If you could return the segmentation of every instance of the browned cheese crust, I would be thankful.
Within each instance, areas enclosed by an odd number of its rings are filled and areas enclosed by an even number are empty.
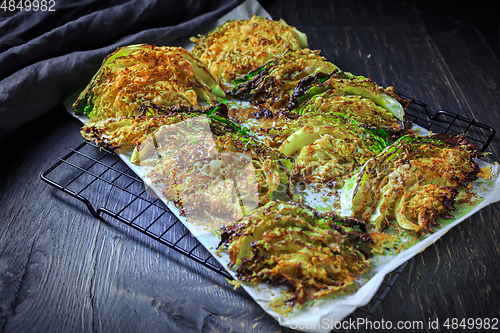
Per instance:
[[[207,35],[191,39],[196,45],[192,51],[193,55],[199,58],[207,64],[210,71],[215,77],[219,78],[224,89],[229,90],[231,82],[239,75],[245,74],[252,70],[257,68],[266,62],[281,55],[287,49],[297,50],[308,46],[305,36],[293,27],[289,26],[283,20],[274,21],[255,15],[248,20],[239,20],[229,21]]]

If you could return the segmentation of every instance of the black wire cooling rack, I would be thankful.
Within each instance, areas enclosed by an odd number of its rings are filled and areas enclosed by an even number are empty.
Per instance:
[[[107,215],[144,234],[202,265],[207,267],[227,278],[232,279],[231,275],[213,257],[187,229],[174,214],[160,199],[152,197],[141,179],[112,151],[85,141],[57,161],[40,175],[42,180],[69,195],[83,202],[94,217],[101,218]],[[456,114],[446,111],[431,113],[427,105],[419,101],[403,96],[412,100],[404,118],[430,131],[467,135],[474,143],[479,151],[485,151],[495,134],[495,130],[490,127]],[[406,266],[406,263],[388,275],[374,297],[366,306],[359,308],[344,320],[358,322],[358,318],[364,318],[364,322],[369,321]],[[342,332],[362,332],[364,325],[354,330],[346,329]]]
[[[442,110],[432,113],[429,108],[425,103],[404,95],[399,96],[410,100],[410,105],[405,114],[405,119],[410,121],[430,131],[434,132],[451,133],[456,135],[465,134],[475,145],[478,151],[483,152],[486,150],[495,135],[495,130],[489,126],[479,123],[474,120],[448,111]]]

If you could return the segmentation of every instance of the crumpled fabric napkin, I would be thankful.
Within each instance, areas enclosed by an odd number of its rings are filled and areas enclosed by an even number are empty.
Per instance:
[[[197,35],[203,28],[241,3],[241,0],[180,1],[176,0],[114,0],[110,1],[94,0],[55,0],[52,11],[22,11],[6,17],[0,17],[0,139],[4,138],[25,124],[49,112],[71,94],[86,86],[101,64],[104,57],[119,47],[132,44],[143,43],[155,45],[170,45],[180,38]]]

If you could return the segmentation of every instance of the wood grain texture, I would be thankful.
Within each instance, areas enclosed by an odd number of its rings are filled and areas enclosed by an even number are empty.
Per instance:
[[[65,195],[40,181],[39,174],[81,141],[78,122],[59,108],[2,142],[3,152],[0,167],[0,332],[263,332],[292,331],[281,327],[241,290],[235,290],[220,276],[109,217],[100,220],[93,217],[82,203]],[[261,1],[265,9],[275,18],[282,18],[308,35],[311,48],[322,49],[322,54],[345,70],[372,78],[381,85],[394,85],[397,91],[424,101],[433,110],[445,109],[477,120],[500,130],[499,102],[500,72],[500,30],[494,13],[476,6],[470,14],[466,7],[436,5],[428,1],[333,1],[325,3],[311,0],[283,1]],[[500,243],[500,203],[487,207],[446,234],[434,245],[412,259],[371,320],[428,321],[438,318],[441,323],[447,318],[500,318]],[[119,207],[128,197],[110,190],[104,185],[97,184],[91,189],[94,201]],[[492,160],[500,161],[500,139],[498,135],[489,147]]]

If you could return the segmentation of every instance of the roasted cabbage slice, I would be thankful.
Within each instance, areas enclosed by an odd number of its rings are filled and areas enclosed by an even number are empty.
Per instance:
[[[244,207],[240,201],[240,197],[245,202],[252,201],[254,205],[251,209],[257,207],[258,201],[252,188],[244,195],[238,191],[238,187],[247,188],[246,184],[239,185],[233,171],[242,174],[250,163],[250,159],[246,156],[233,154],[221,156],[217,148],[217,144],[210,129],[210,120],[204,116],[199,116],[171,125],[162,127],[153,135],[145,140],[134,155],[142,167],[151,168],[147,175],[153,184],[161,189],[165,198],[175,204],[190,221],[202,223],[208,228],[217,227],[218,223],[235,220],[244,216]]]
[[[378,229],[388,227],[391,220],[396,220],[401,228],[418,232],[432,232],[440,218],[447,218],[454,207],[455,199],[460,190],[470,188],[473,181],[477,179],[480,170],[473,158],[478,156],[473,144],[464,137],[438,133],[430,136],[404,136],[381,153],[365,163],[359,172],[346,182],[342,190],[341,203],[342,215],[356,217],[368,221]]]
[[[356,76],[348,72],[344,72],[338,69],[328,74],[319,72],[304,78],[297,84],[290,98],[288,106],[290,110],[297,108],[312,97],[328,90],[330,95],[358,95],[362,97],[371,99],[375,104],[384,108],[399,120],[403,120],[404,114],[404,109],[408,106],[409,101],[394,93],[393,87],[384,88],[379,86],[371,79],[361,76]]]
[[[308,206],[292,202],[272,201],[236,222],[226,225],[221,236],[221,244],[227,248],[232,269],[236,271],[239,279],[246,282],[257,283],[265,282],[275,285],[285,285],[291,295],[290,302],[300,304],[308,300],[320,298],[353,284],[357,276],[368,271],[370,263],[369,248],[373,242],[364,229],[364,223],[354,219],[341,219],[334,215],[322,215]]]
[[[282,56],[275,60],[271,60],[262,66],[250,72],[244,78],[234,81],[238,84],[233,88],[232,95],[249,101],[254,104],[264,104],[274,109],[282,109],[286,108],[292,93],[300,80],[315,73],[331,73],[338,67],[319,55],[320,50],[311,50],[306,48],[295,51],[287,50]]]
[[[106,57],[101,67],[73,105],[74,112],[78,114],[86,113],[92,122],[113,118],[131,116],[137,116],[141,105],[152,103],[161,106],[181,105],[190,106],[196,106],[200,103],[213,104],[216,100],[216,96],[225,97],[224,93],[203,63],[186,50],[178,47],[160,47],[143,44],[123,47]]]
[[[152,182],[161,188],[166,199],[176,204],[190,220],[202,222],[210,226],[239,219],[259,205],[272,200],[275,192],[279,189],[291,197],[295,197],[291,181],[292,162],[278,151],[261,144],[258,140],[242,131],[236,131],[224,124],[215,126],[219,129],[215,132],[213,123],[223,122],[216,117],[208,117],[201,115],[170,125],[162,127],[137,147],[133,155],[133,162],[150,169],[147,175]]]
[[[287,125],[281,133],[275,136],[275,142],[282,142],[279,149],[284,155],[294,157],[295,159],[294,175],[309,182],[317,183],[330,181],[340,177],[348,176],[355,168],[359,167],[369,159],[381,152],[389,143],[388,139],[379,136],[376,131],[372,131],[352,123],[347,119],[341,116],[325,114],[320,111],[310,112]]]
[[[155,133],[162,125],[170,125],[204,114],[210,117],[218,116],[221,119],[227,118],[227,107],[223,104],[207,107],[191,107],[175,106],[163,108],[153,104],[141,106],[137,116],[133,116],[107,119],[95,122],[84,125],[81,130],[82,136],[86,139],[103,145],[109,148],[134,147],[140,145],[149,135]]]
[[[275,21],[254,15],[248,20],[235,20],[227,22],[205,36],[192,37],[191,40],[196,44],[191,53],[206,63],[209,69],[216,78],[220,79],[221,84],[227,91],[231,91],[233,79],[259,67],[268,61],[279,56],[287,49],[296,50],[307,47],[307,37],[295,28],[288,25],[283,20]]]
[[[380,129],[387,132],[387,134],[395,134],[401,132],[405,128],[399,120],[385,108],[377,105],[371,99],[362,97],[358,95],[338,95],[337,90],[328,90],[325,92],[314,96],[293,112],[302,115],[312,112],[319,112],[330,116],[346,118],[362,126],[375,130]]]

